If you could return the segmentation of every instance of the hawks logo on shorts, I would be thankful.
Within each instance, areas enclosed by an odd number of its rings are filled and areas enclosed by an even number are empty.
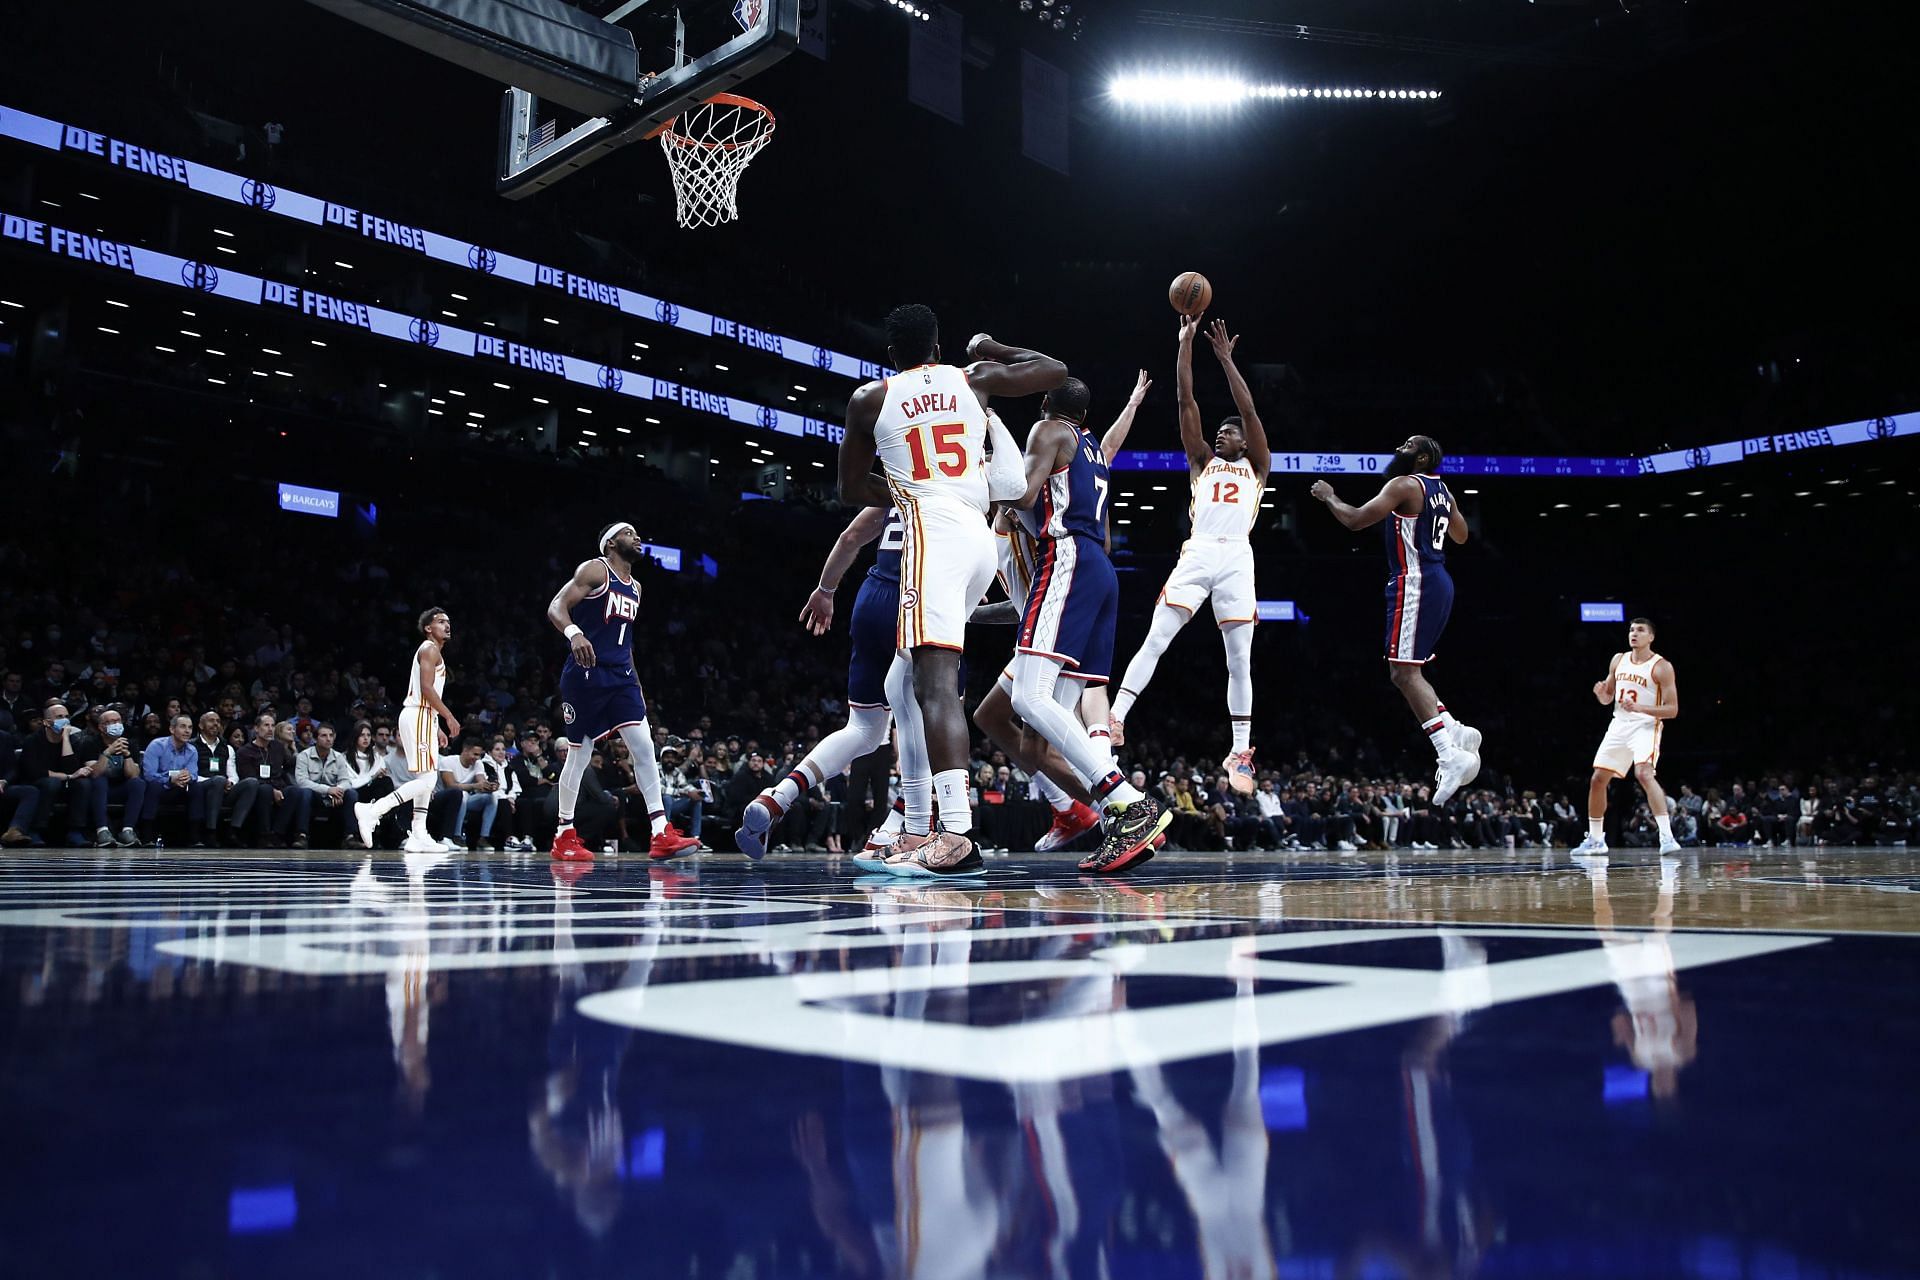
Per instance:
[[[901,597],[901,604],[906,608],[911,609],[917,606],[919,597],[918,591],[910,586],[903,590]]]

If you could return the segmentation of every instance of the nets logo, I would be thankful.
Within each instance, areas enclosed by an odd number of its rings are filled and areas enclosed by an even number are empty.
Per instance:
[[[574,723],[576,718],[576,713],[570,702],[563,702],[561,709],[564,723],[570,725]]]
[[[779,421],[779,412],[771,407],[761,407],[758,411],[758,421],[761,426],[770,429],[776,428]]]
[[[210,264],[190,261],[183,264],[180,273],[183,284],[198,291],[212,292],[217,288],[220,278],[217,269]]]
[[[655,316],[659,322],[670,325],[676,324],[679,317],[680,311],[676,304],[661,300],[656,302],[654,310]]]
[[[1887,418],[1875,418],[1868,423],[1868,434],[1870,438],[1879,439],[1890,438],[1896,434],[1897,428],[1895,421]]]
[[[243,202],[251,207],[262,210],[271,210],[277,201],[277,192],[273,185],[250,179],[243,182],[241,189]]]
[[[440,330],[438,325],[430,321],[416,318],[409,322],[409,337],[416,343],[428,346],[437,346],[440,338]]]
[[[619,391],[623,385],[624,377],[621,371],[611,366],[602,365],[599,370],[598,377],[600,385],[611,391]]]
[[[831,370],[834,363],[834,353],[825,348],[815,348],[813,359],[815,366],[823,370]]]
[[[495,251],[473,244],[468,250],[467,257],[470,268],[486,274],[493,274],[497,267],[498,256]]]
[[[1686,456],[1686,462],[1689,468],[1697,468],[1709,465],[1712,460],[1710,449],[1696,447],[1687,451]]]

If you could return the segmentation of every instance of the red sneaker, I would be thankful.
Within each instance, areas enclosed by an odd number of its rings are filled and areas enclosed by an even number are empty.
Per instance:
[[[592,861],[595,855],[585,844],[573,827],[569,826],[558,831],[551,851],[552,859],[562,861]]]
[[[1064,846],[1098,824],[1100,819],[1097,811],[1090,806],[1076,801],[1068,811],[1055,812],[1050,829],[1037,840],[1035,847],[1036,852],[1046,852]]]
[[[559,887],[571,887],[593,871],[593,867],[576,861],[562,861],[550,868],[553,883]]]
[[[669,824],[663,831],[653,836],[649,849],[649,858],[655,860],[666,860],[700,848],[700,841],[682,835],[677,828]]]

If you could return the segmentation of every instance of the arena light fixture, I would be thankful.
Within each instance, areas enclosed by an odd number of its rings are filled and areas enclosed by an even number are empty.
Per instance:
[[[592,409],[582,406],[576,406],[576,412],[588,415],[592,415]]]
[[[324,341],[316,339],[309,339],[310,344],[319,347],[324,348],[328,345]]]
[[[552,403],[548,399],[540,397],[533,397],[533,402],[537,404],[546,405]]]
[[[179,332],[185,336],[193,338],[200,338],[202,335],[196,332],[183,329]]]
[[[96,326],[99,332],[118,336],[121,332],[116,329],[104,326]]]
[[[469,301],[468,297],[455,292],[450,292],[450,299],[461,301]]]
[[[208,348],[204,350],[207,355],[214,356],[225,357],[228,353],[225,351]]]
[[[1262,83],[1249,81],[1235,74],[1192,71],[1137,72],[1116,75],[1109,83],[1109,96],[1125,106],[1177,109],[1193,112],[1229,110],[1249,101],[1315,98],[1324,100],[1431,101],[1443,96],[1438,89],[1392,89],[1372,87],[1309,86],[1276,82]]]
[[[25,309],[25,305],[16,301],[4,299],[0,299],[0,305],[2,305],[16,309]]]
[[[224,386],[228,384],[224,380],[214,377],[208,377],[207,382],[214,385]]]
[[[491,383],[496,389],[511,390],[511,387],[507,384],[498,381]]]
[[[651,424],[657,425],[661,425],[661,420],[651,416],[645,418],[645,421]]]
[[[448,388],[448,393],[451,395],[457,396],[465,398],[466,394],[464,391],[454,388]]]
[[[631,427],[619,426],[615,428],[618,433],[623,434],[631,434],[632,432]]]
[[[922,8],[910,0],[888,0],[888,4],[907,16],[923,22],[930,21],[932,16],[930,11]]]
[[[262,348],[262,353],[277,356],[283,355],[284,353],[276,349],[268,348]]]
[[[237,251],[224,245],[215,246],[218,251],[227,253],[231,255],[237,255]]]
[[[550,324],[557,325],[560,323],[556,318],[550,317],[542,317],[544,322]]]
[[[223,237],[232,238],[235,233],[216,227],[212,229],[215,234]]]
[[[104,299],[107,305],[125,309],[130,309],[130,304],[118,300],[110,299]]]
[[[729,366],[716,363],[714,367],[716,371],[725,372],[729,372],[730,370]]]
[[[155,344],[155,350],[165,353],[172,354],[176,354],[178,349],[163,345]]]
[[[334,260],[333,264],[334,266],[346,269],[354,269],[353,264],[338,260]]]

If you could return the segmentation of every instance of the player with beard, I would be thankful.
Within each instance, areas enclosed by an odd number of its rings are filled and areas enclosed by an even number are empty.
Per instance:
[[[1377,495],[1357,509],[1341,501],[1326,480],[1315,481],[1310,490],[1348,530],[1360,530],[1383,522],[1389,573],[1386,591],[1386,660],[1391,681],[1408,703],[1436,751],[1438,762],[1433,803],[1440,806],[1480,773],[1480,731],[1455,720],[1423,674],[1447,623],[1453,601],[1453,585],[1445,565],[1445,543],[1465,544],[1470,531],[1446,484],[1436,474],[1445,455],[1433,437],[1415,434],[1395,451],[1388,469],[1389,478]]]

